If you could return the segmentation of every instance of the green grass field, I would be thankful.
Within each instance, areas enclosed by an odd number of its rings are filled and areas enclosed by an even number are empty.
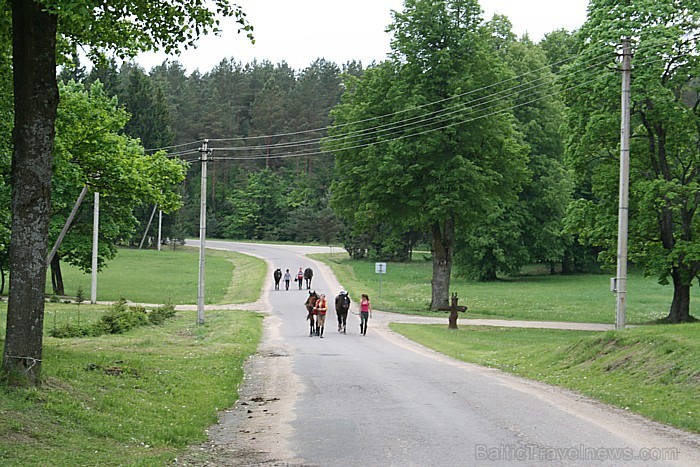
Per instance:
[[[197,303],[198,286],[199,254],[198,249],[182,248],[175,251],[169,250],[156,251],[152,250],[120,249],[116,258],[107,265],[97,276],[97,301],[113,301],[124,298],[133,302],[146,303],[155,303],[192,304]],[[261,281],[267,273],[267,266],[261,260],[233,252],[214,250],[207,250],[205,261],[205,294],[206,304],[234,303],[254,302],[259,296],[260,289],[251,289],[247,286],[248,280],[242,276],[251,276],[254,282]],[[62,265],[66,295],[75,297],[78,287],[82,288],[84,296],[89,300],[91,288],[91,276],[70,265]],[[47,293],[51,295],[51,282],[47,280]]]
[[[700,322],[682,325],[655,325],[602,333],[592,332],[491,327],[460,326],[459,330],[449,330],[446,325],[391,324],[392,329],[409,338],[439,352],[460,360],[495,368],[527,378],[571,389],[624,409],[638,413],[654,420],[700,434]]]
[[[609,289],[609,275],[597,274],[567,276],[555,275],[531,275],[511,278],[489,283],[474,282],[453,276],[450,291],[458,294],[460,305],[468,306],[466,317],[575,322],[615,323],[615,296]],[[349,260],[346,255],[319,254],[313,256],[325,262],[334,270],[340,281],[350,292],[352,297],[359,297],[360,293],[369,293],[375,309],[391,312],[436,315],[428,310],[431,296],[432,263],[424,260],[415,260],[409,263],[389,263],[385,274],[381,278],[375,272],[374,262]],[[672,288],[659,285],[655,280],[631,273],[628,282],[627,323],[634,324],[646,323],[667,316],[672,297]]]

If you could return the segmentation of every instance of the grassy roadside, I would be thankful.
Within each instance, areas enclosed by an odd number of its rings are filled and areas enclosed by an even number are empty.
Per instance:
[[[621,408],[635,412],[652,419],[696,433],[700,432],[700,323],[675,326],[650,325],[603,333],[572,331],[463,326],[456,330],[447,330],[447,314],[426,312],[430,296],[431,264],[425,261],[415,261],[409,264],[388,264],[380,295],[373,262],[350,261],[345,255],[314,255],[329,265],[354,297],[365,291],[372,296],[375,308],[401,313],[414,313],[444,317],[445,325],[392,324],[391,329],[429,348],[463,361],[496,368],[527,378],[571,389]],[[490,283],[476,283],[457,278],[452,281],[452,289],[470,309],[464,317],[554,321],[614,323],[614,296],[609,292],[608,277],[601,275],[578,275],[572,277],[550,276],[528,276]],[[628,282],[627,323],[646,323],[665,316],[671,301],[671,290],[660,286],[653,280],[632,273]]]
[[[0,408],[0,465],[163,465],[174,460],[188,445],[206,440],[205,428],[217,422],[217,411],[233,405],[237,398],[236,389],[243,377],[242,366],[245,359],[256,350],[261,334],[261,316],[248,312],[219,311],[207,313],[205,325],[196,325],[196,312],[180,313],[162,326],[148,326],[120,335],[86,339],[46,339],[43,366],[45,385],[38,389],[1,389]]]
[[[671,326],[649,326],[602,333],[575,331],[462,326],[457,330],[449,330],[446,325],[418,325],[393,323],[391,329],[425,346],[460,360],[495,368],[527,378],[571,389],[618,407],[635,412],[654,420],[700,434],[700,323]]]
[[[205,312],[205,324],[196,325],[196,312],[180,312],[160,326],[145,326],[122,334],[97,337],[60,339],[47,336],[55,323],[96,321],[109,307],[84,304],[47,303],[44,327],[43,386],[39,388],[10,388],[0,385],[0,465],[16,466],[35,465],[168,465],[191,445],[206,440],[206,428],[217,422],[217,412],[234,404],[237,399],[237,389],[243,377],[242,367],[246,358],[256,351],[262,332],[262,316],[255,313],[229,310]],[[120,264],[128,254],[115,261],[110,267],[129,276],[128,286],[122,289],[129,300],[160,303],[167,301],[163,276],[178,276],[175,264],[181,261],[191,263],[191,259],[169,258],[170,254],[190,256],[185,252],[154,254],[130,251],[141,256]],[[217,300],[227,300],[226,293],[236,295],[240,301],[255,301],[258,297],[264,274],[247,273],[266,266],[259,259],[213,252],[221,261],[207,259],[207,278],[218,276],[228,278]],[[4,345],[6,301],[0,304],[0,345]],[[102,290],[108,297],[109,281],[102,281]],[[238,295],[237,290],[244,291],[250,295]]]
[[[99,301],[115,301],[123,297],[133,302],[150,303],[193,304],[197,303],[199,253],[197,249],[184,247],[175,251],[169,250],[156,251],[152,250],[120,249],[117,255],[97,277]],[[262,283],[267,274],[267,265],[261,260],[235,252],[216,250],[207,250],[205,261],[205,294],[206,304],[237,303],[255,302],[259,296],[260,288],[250,287],[249,280]],[[91,287],[91,276],[70,265],[61,265],[67,295],[74,296],[80,286],[89,301]],[[47,293],[51,293],[50,279],[47,283]]]

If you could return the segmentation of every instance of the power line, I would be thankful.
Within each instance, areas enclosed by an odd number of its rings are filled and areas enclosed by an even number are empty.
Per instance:
[[[327,136],[294,142],[284,142],[265,145],[210,148],[214,151],[240,152],[267,151],[316,145],[321,143],[332,144],[337,141],[350,140],[351,145],[333,148],[332,151],[341,151],[365,147],[376,143],[376,137],[389,136],[381,142],[387,142],[428,133],[512,110],[535,102],[570,89],[561,89],[537,99],[495,111],[493,109],[514,96],[520,96],[544,86],[552,85],[573,73],[580,73],[579,69],[562,75],[551,75],[543,77],[489,94],[465,103],[460,103],[423,114],[392,122],[337,135]],[[548,68],[547,66],[455,96],[377,117],[373,117],[330,127],[336,129],[398,115],[441,103],[447,102],[525,77]],[[293,157],[305,157],[329,153],[323,150],[289,152],[280,154],[262,154],[243,156],[216,156],[213,160],[245,160],[278,159]],[[584,69],[590,69],[610,61],[610,52],[595,56],[584,63]],[[246,139],[272,138],[281,136],[323,131],[327,129],[306,130],[299,132],[253,137]],[[485,113],[470,118],[453,121],[466,112],[474,113],[478,111]],[[209,141],[241,141],[246,138],[217,139]],[[195,150],[170,153],[169,156],[194,153]],[[399,130],[413,132],[397,137],[393,134]],[[576,57],[572,57],[557,63],[565,63]]]

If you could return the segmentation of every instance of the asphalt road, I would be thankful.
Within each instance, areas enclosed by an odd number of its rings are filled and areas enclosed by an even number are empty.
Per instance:
[[[207,247],[234,250],[266,259],[271,268],[264,305],[274,326],[273,339],[289,358],[297,389],[289,392],[293,397],[286,443],[293,451],[295,465],[346,466],[584,465],[700,465],[700,437],[666,427],[560,389],[510,376],[498,371],[454,361],[416,345],[390,332],[386,326],[391,317],[380,312],[371,320],[366,337],[359,334],[359,318],[353,314],[349,315],[347,336],[337,332],[332,299],[342,288],[328,268],[304,256],[311,251],[330,252],[329,248],[317,248],[207,241]],[[324,338],[310,337],[303,303],[308,293],[293,284],[289,291],[273,289],[272,268],[289,268],[291,273],[311,265],[315,272],[312,289],[328,296],[330,306]],[[353,308],[356,313],[360,291],[352,290]]]

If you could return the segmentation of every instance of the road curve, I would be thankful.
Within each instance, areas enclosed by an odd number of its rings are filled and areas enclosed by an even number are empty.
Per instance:
[[[328,248],[207,241],[207,248],[228,249],[266,259],[270,272],[259,307],[266,313],[265,336],[258,355],[249,362],[237,406],[221,414],[220,423],[210,429],[210,440],[204,447],[211,455],[209,465],[427,466],[502,465],[612,465],[700,466],[700,437],[661,425],[568,391],[444,357],[389,331],[386,324],[392,317],[378,313],[370,322],[367,336],[360,336],[357,316],[350,315],[347,335],[337,333],[331,306],[323,339],[309,336],[303,305],[307,292],[295,286],[288,290],[273,290],[272,269],[278,267],[294,271],[311,265],[315,272],[312,288],[332,299],[342,288],[328,267],[305,256],[309,252],[330,252]],[[354,302],[361,291],[350,291]]]

